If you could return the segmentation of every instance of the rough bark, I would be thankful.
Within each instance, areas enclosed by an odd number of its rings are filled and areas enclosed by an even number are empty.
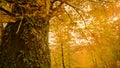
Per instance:
[[[18,21],[15,23],[9,23],[6,27],[3,35],[2,42],[3,40],[0,53],[0,68],[50,68],[50,56],[48,44],[48,28],[49,24],[47,18],[39,18],[35,17],[37,18],[25,18],[22,20],[22,24],[19,30],[19,32],[17,35],[16,32],[18,29],[17,29],[19,25],[20,21],[18,18]]]
[[[50,53],[48,43],[49,21],[49,17],[46,16],[46,17],[35,16],[31,17],[24,16],[24,18],[23,19],[19,18],[18,17],[15,23],[9,22],[7,26],[6,26],[2,36],[2,42],[0,48],[0,68],[48,68],[52,67],[50,65]],[[16,5],[14,9],[13,8],[13,13],[16,14],[20,14],[20,15],[24,13],[29,12],[22,9]]]

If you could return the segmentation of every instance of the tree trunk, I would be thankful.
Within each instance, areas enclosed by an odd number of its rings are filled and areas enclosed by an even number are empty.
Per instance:
[[[4,33],[2,39],[2,44],[0,50],[0,68],[50,68],[50,53],[48,45],[48,38],[49,22],[49,17],[41,18],[43,17],[35,17],[29,18],[31,17],[26,17],[22,19],[16,19],[18,20],[14,23],[9,23],[5,28]],[[21,26],[20,24],[21,22]]]
[[[61,45],[61,51],[62,63],[63,68],[65,68],[64,56],[63,45],[62,43]]]

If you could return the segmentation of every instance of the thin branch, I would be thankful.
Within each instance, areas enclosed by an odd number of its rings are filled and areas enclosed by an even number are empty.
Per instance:
[[[86,29],[92,36],[96,41],[100,44],[96,38],[95,38],[93,33],[87,28],[87,25],[83,17],[79,12],[79,11],[74,8],[77,13],[79,14],[83,21],[84,25]],[[86,36],[86,38],[87,38],[87,37]]]
[[[76,9],[81,9],[77,7],[71,3],[67,2],[68,1],[58,0],[59,1],[68,5]]]
[[[2,7],[0,7],[0,10],[4,12],[10,16],[15,17],[15,14],[13,14],[4,8]]]
[[[53,16],[55,15],[57,10],[62,6],[63,2],[61,2],[57,7],[53,9],[54,8],[50,9],[53,11],[49,13],[52,17]]]
[[[79,12],[79,11],[75,9],[75,10],[80,16],[83,21],[85,28],[88,28],[86,27],[87,25],[84,18],[83,17]]]
[[[107,1],[97,0],[99,1],[89,0],[90,2],[97,3],[105,2],[106,3],[112,3],[114,2]]]
[[[22,17],[19,24],[18,28],[16,32],[17,35],[19,31],[22,24],[23,18],[24,17]]]
[[[82,18],[84,25],[86,29],[92,36],[96,41],[100,44],[96,38],[95,38],[93,33],[87,28],[87,25],[83,17],[78,11],[77,9],[76,11],[80,16]],[[86,38],[88,41],[87,37]],[[90,43],[89,44],[90,46]]]
[[[62,1],[56,8],[52,9],[54,11],[58,9],[63,3]]]
[[[70,18],[71,22],[73,22],[72,18],[71,18],[69,13],[68,15],[68,12],[64,9],[69,18]]]
[[[70,3],[66,1],[58,0],[59,1],[64,3],[68,5],[74,9],[80,16],[82,19],[85,26],[86,28],[86,24],[85,21],[83,17],[79,12],[79,10],[78,12],[79,8]]]

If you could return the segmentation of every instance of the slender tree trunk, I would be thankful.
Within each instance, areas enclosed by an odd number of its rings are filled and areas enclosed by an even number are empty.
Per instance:
[[[71,68],[71,58],[70,55],[71,57],[70,51],[71,53],[70,49],[70,45],[68,45],[68,52],[69,50],[68,55],[68,68]]]
[[[61,53],[62,57],[61,55],[62,59],[62,64],[63,68],[65,68],[64,57],[63,45],[62,43],[61,46]]]
[[[52,52],[53,59],[55,63],[55,67],[58,68],[59,68],[58,64],[55,57],[53,53]]]

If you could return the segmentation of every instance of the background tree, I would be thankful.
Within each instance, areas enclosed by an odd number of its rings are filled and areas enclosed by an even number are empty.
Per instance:
[[[108,0],[104,1],[98,0],[83,0],[79,1],[75,0],[77,1],[68,1],[71,2],[69,6],[65,4],[64,7],[64,9],[65,13],[61,13],[61,14],[57,16],[52,18],[50,22],[50,35],[52,39],[50,39],[51,41],[50,40],[52,55],[53,55],[54,54],[54,59],[53,59],[52,60],[52,67],[55,68],[57,64],[57,67],[60,68],[62,67],[62,62],[58,62],[63,59],[61,59],[60,49],[60,45],[61,41],[63,41],[64,57],[66,59],[64,59],[66,67],[70,68],[103,68],[107,67],[112,68],[114,67],[119,68],[119,62],[118,55],[120,54],[119,51],[119,47],[118,43],[119,43],[117,38],[118,34],[119,31],[115,31],[119,29],[117,27],[116,29],[114,28],[118,26],[119,16],[119,9],[115,9],[118,8],[119,8],[119,1],[115,1]],[[68,65],[68,61],[67,61],[69,58],[67,57],[70,57],[70,63],[70,67]],[[65,54],[69,52],[70,52],[70,56]],[[59,35],[61,35],[64,37],[59,37]],[[117,26],[115,24],[115,22],[117,22]],[[51,36],[51,34],[53,35],[55,36]],[[62,40],[59,39],[63,38],[62,39]],[[67,47],[68,46],[70,47]],[[70,50],[67,50],[68,49]]]

